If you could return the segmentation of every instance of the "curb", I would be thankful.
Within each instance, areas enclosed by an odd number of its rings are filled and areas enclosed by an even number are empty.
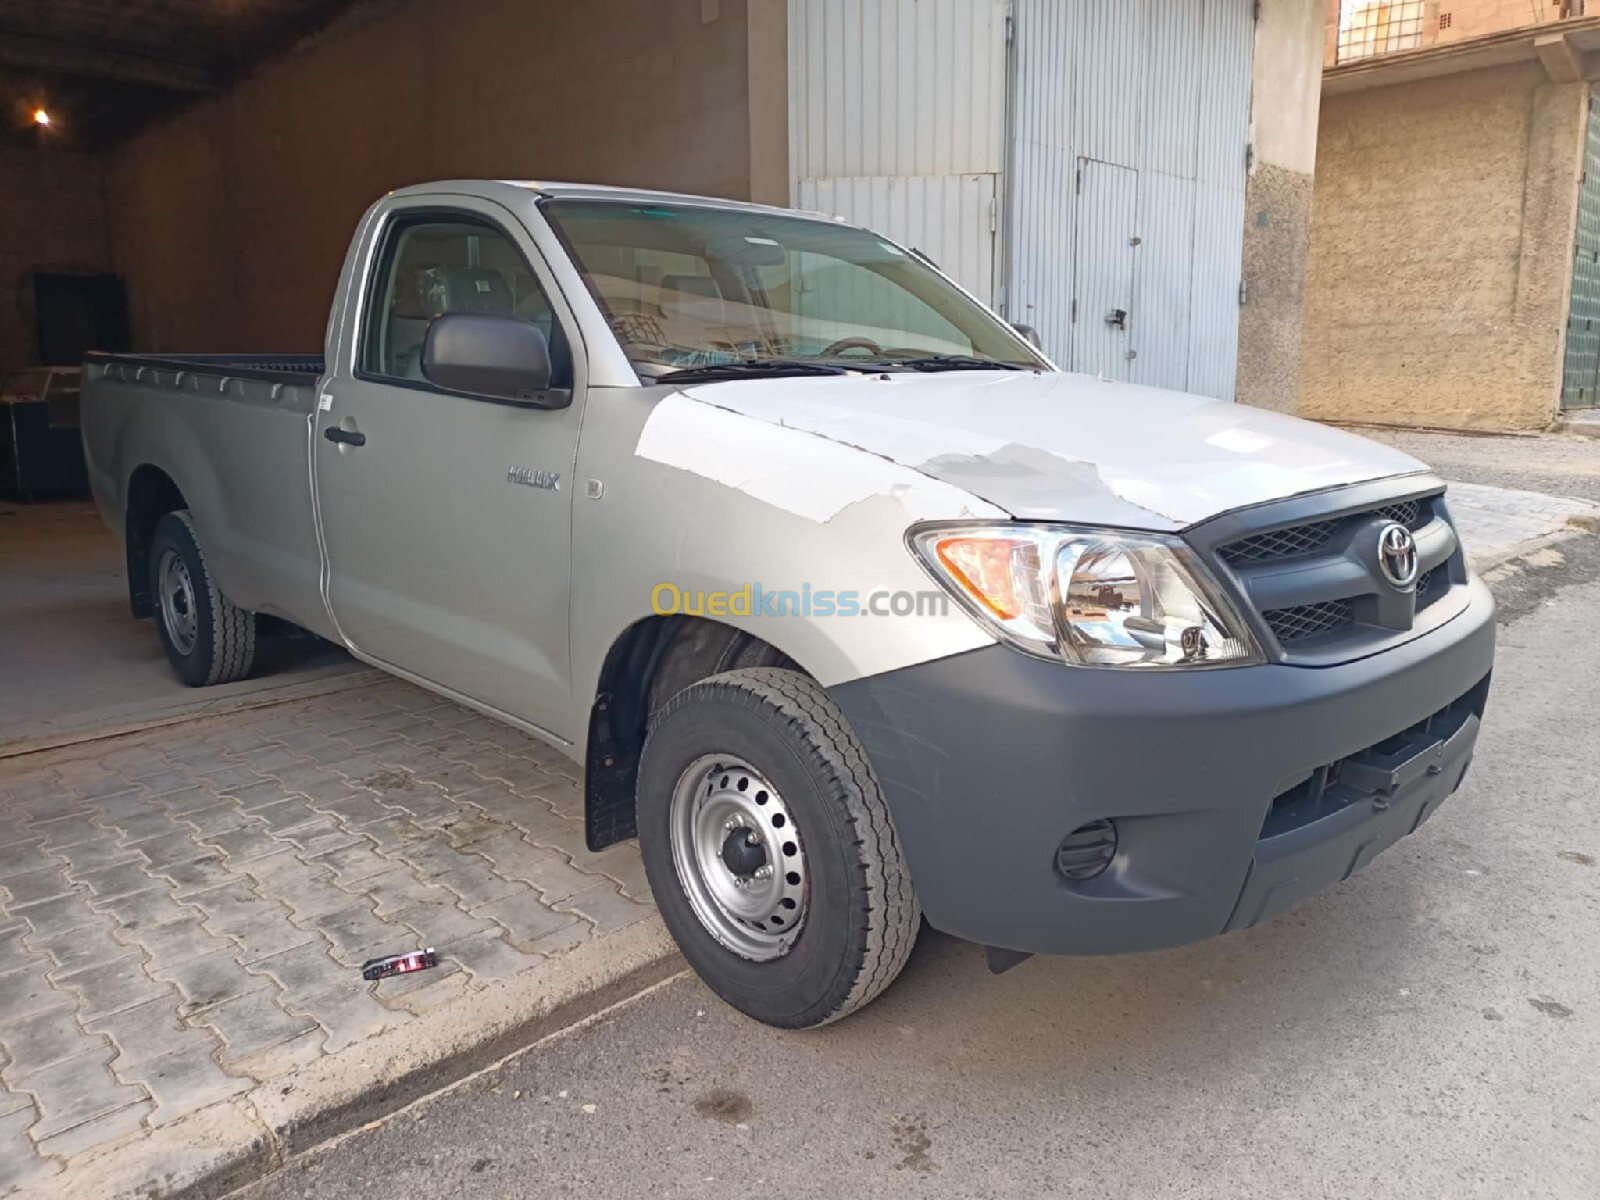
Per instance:
[[[1586,413],[1575,413],[1558,418],[1551,428],[1555,432],[1593,438],[1600,438],[1600,415],[1592,410]]]
[[[270,1175],[290,1160],[400,1110],[680,973],[686,967],[660,920],[654,915],[622,930],[600,936],[532,970],[419,1014],[418,1018],[288,1074],[114,1146],[99,1148],[92,1158],[68,1163],[64,1170],[12,1193],[17,1198],[80,1196],[212,1200]]]
[[[1579,537],[1600,533],[1600,517],[1585,514],[1569,517],[1565,526],[1487,554],[1475,555],[1469,551],[1467,556],[1470,569],[1483,577],[1499,567],[1538,551]]]
[[[53,730],[44,722],[0,734],[0,760],[121,736],[174,724],[282,704],[368,686],[390,678],[384,671],[366,667],[352,668],[344,664],[305,674],[279,684],[269,684],[221,698],[111,707],[84,714],[76,728]]]
[[[1443,426],[1420,424],[1399,424],[1376,421],[1351,420],[1336,418],[1301,418],[1311,420],[1318,424],[1337,428],[1355,430],[1376,430],[1398,433],[1414,433],[1485,439],[1493,438],[1538,439],[1550,432],[1562,432],[1559,428],[1553,427],[1549,430],[1500,430],[1455,426]]]

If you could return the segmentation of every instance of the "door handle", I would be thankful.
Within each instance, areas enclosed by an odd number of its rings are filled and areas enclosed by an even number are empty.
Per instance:
[[[331,442],[358,447],[365,445],[367,439],[365,434],[358,431],[345,429],[335,426],[329,426],[324,429],[324,437]]]

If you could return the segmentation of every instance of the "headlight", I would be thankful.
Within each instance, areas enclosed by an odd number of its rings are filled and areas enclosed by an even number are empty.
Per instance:
[[[1177,539],[1151,534],[1042,525],[977,524],[914,529],[907,540],[930,574],[976,617],[1003,640],[1030,653],[1084,665],[1163,668],[1249,665],[1265,661],[1262,651],[1241,618],[1186,545]]]

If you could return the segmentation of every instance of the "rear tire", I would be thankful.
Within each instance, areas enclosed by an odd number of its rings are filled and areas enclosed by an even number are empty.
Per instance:
[[[167,656],[178,676],[191,688],[237,681],[249,675],[256,662],[256,616],[234,605],[218,590],[196,536],[192,519],[187,509],[166,513],[157,524],[151,537],[148,569],[156,623]]]
[[[664,920],[697,974],[725,1001],[760,1022],[783,1028],[809,1028],[837,1020],[872,1000],[900,974],[919,931],[920,913],[886,802],[855,735],[821,686],[797,671],[763,667],[726,672],[690,686],[671,699],[654,719],[643,753],[638,784],[638,826],[646,873]]]

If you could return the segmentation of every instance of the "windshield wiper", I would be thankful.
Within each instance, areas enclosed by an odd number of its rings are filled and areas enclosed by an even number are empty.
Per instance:
[[[926,355],[891,356],[873,356],[870,363],[895,366],[919,371],[930,372],[964,370],[1021,370],[1026,369],[1018,364],[976,356],[955,354],[930,354]]]
[[[756,377],[777,377],[832,376],[846,374],[846,368],[817,362],[807,362],[788,359],[752,359],[706,365],[675,370],[656,376],[651,382],[666,383],[696,383]]]

